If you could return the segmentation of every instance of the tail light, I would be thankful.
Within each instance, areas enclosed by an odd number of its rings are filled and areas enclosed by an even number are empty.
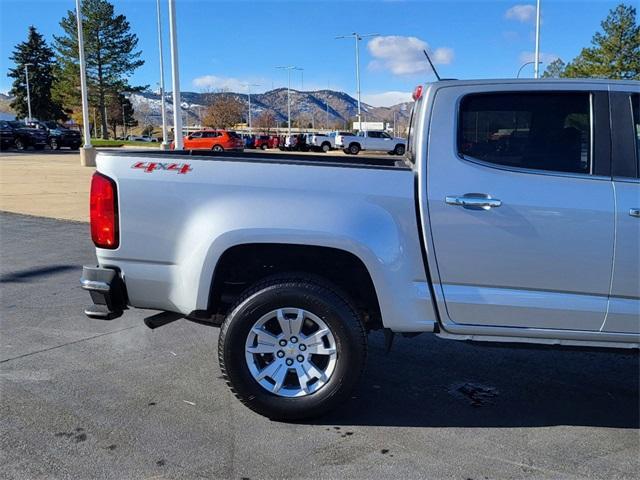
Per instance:
[[[119,245],[117,191],[115,181],[97,172],[92,176],[90,196],[90,222],[92,239],[97,248],[116,249]]]

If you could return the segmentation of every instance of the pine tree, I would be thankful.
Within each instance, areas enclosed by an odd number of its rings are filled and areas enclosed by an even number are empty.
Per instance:
[[[557,58],[549,64],[542,75],[542,78],[559,78],[563,76],[566,68],[565,62],[561,59]]]
[[[83,30],[86,64],[87,80],[91,103],[97,104],[101,119],[103,136],[107,138],[107,108],[110,97],[116,97],[123,92],[139,91],[146,87],[132,87],[128,82],[128,76],[145,63],[140,58],[142,52],[137,50],[138,38],[136,34],[130,32],[130,25],[125,16],[115,14],[114,6],[106,0],[84,0],[82,4]],[[65,104],[79,105],[78,45],[76,16],[75,11],[68,11],[67,16],[61,20],[60,24],[64,32],[63,36],[54,36],[54,43],[60,68],[59,80],[56,85],[56,93],[65,100]]]
[[[563,74],[566,77],[593,77],[615,79],[640,79],[640,27],[636,22],[636,8],[620,4],[616,8],[611,10],[608,16],[601,24],[603,32],[597,32],[591,41],[592,47],[583,49],[579,55],[568,64]]]
[[[65,120],[66,116],[59,103],[52,99],[52,84],[54,80],[53,68],[54,62],[54,53],[48,46],[42,35],[38,33],[35,27],[30,26],[27,41],[17,44],[10,59],[16,66],[9,70],[8,76],[14,79],[9,95],[15,97],[10,105],[16,113],[18,119],[28,117],[28,109],[25,65],[27,68],[29,79],[29,89],[32,117],[41,120]]]

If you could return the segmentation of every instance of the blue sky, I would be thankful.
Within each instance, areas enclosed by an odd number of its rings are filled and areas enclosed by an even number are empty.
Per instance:
[[[353,32],[381,34],[378,38],[362,40],[361,45],[361,80],[363,100],[376,106],[393,104],[406,99],[416,84],[434,79],[419,52],[426,44],[433,54],[441,76],[451,78],[495,78],[514,77],[522,63],[531,59],[534,48],[534,1],[360,1],[356,2],[336,1],[234,1],[176,0],[178,24],[181,91],[194,91],[221,88],[243,91],[242,83],[262,84],[252,91],[262,91],[286,85],[286,73],[275,69],[276,65],[295,65],[304,68],[304,90],[330,88],[355,94],[354,40],[335,40],[336,36]],[[573,1],[542,0],[542,26],[541,43],[542,59],[546,64],[557,56],[569,61],[589,42],[607,14],[618,2],[593,0]],[[28,25],[34,25],[51,42],[53,34],[60,34],[59,20],[76,4],[73,0],[0,0],[0,93],[11,88],[6,72],[10,65],[9,57],[15,44],[26,39]],[[156,90],[159,76],[155,0],[115,0],[116,12],[126,15],[139,39],[146,63],[131,77],[132,84],[147,85]],[[167,1],[161,0],[165,42],[165,82],[170,86]],[[292,88],[301,89],[302,74],[292,72]],[[522,76],[533,74],[530,65]]]

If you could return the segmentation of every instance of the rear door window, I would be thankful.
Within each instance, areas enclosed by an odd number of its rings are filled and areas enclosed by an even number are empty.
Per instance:
[[[635,140],[636,154],[636,162],[638,162],[638,171],[640,171],[640,94],[631,94],[631,104],[633,116],[634,136]]]
[[[458,152],[462,156],[502,166],[528,169],[587,174],[591,173],[591,139],[592,135],[591,96],[589,92],[511,92],[469,95],[463,98],[460,107],[458,138]]]

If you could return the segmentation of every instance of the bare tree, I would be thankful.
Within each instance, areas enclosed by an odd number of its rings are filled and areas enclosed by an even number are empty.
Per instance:
[[[245,108],[245,104],[230,94],[219,93],[217,94],[209,94],[206,96],[208,105],[205,112],[203,120],[203,124],[208,127],[219,128],[228,128],[233,126],[242,121]]]
[[[276,119],[272,112],[265,110],[253,121],[253,125],[259,130],[263,131],[266,133],[270,133],[270,129],[276,125]]]

